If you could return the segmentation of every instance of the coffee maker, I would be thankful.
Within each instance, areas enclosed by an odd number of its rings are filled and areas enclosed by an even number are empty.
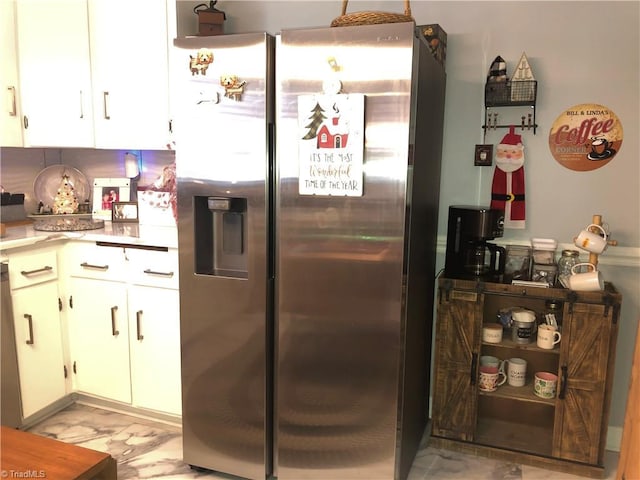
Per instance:
[[[449,210],[445,267],[445,276],[450,278],[475,279],[498,282],[502,281],[504,272],[506,253],[504,248],[487,241],[504,235],[504,211],[487,207],[459,205],[461,206],[450,206]]]

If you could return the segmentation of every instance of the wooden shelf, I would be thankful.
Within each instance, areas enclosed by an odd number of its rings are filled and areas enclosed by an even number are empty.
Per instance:
[[[496,418],[478,418],[476,434],[474,441],[476,443],[510,450],[536,454],[539,455],[551,456],[552,452],[553,438],[553,433],[552,429],[539,426],[495,419]]]
[[[546,399],[536,396],[533,392],[533,385],[531,381],[529,381],[522,387],[517,387],[506,384],[499,386],[497,390],[493,392],[485,392],[478,390],[479,394],[483,396],[504,398],[527,402],[537,403],[555,406],[556,399]]]
[[[482,342],[482,346],[497,347],[534,351],[553,354],[559,355],[560,351],[559,344],[553,349],[543,349],[538,347],[536,343],[523,344],[519,344],[509,339],[503,338],[502,342],[496,343]]]

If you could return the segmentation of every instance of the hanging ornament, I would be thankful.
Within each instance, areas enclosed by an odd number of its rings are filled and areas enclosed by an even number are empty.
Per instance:
[[[491,208],[497,208],[505,211],[504,228],[525,229],[525,191],[524,168],[524,147],[520,135],[515,134],[514,126],[510,126],[509,133],[505,135],[500,144],[497,145],[496,154],[496,166],[494,173],[492,185]]]

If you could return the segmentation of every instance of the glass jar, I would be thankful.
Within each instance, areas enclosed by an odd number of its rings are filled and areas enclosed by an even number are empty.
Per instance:
[[[571,275],[571,270],[573,266],[579,263],[579,252],[576,250],[566,249],[568,250],[563,250],[561,256],[558,260],[557,265],[557,270],[558,280],[559,286],[566,286],[564,279]]]
[[[561,330],[563,309],[564,305],[563,302],[556,300],[547,300],[545,303],[545,311],[543,315],[543,323],[545,323],[554,326],[559,330]]]

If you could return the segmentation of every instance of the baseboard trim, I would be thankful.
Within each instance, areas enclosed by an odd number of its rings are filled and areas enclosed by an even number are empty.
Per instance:
[[[82,393],[73,393],[74,401],[79,404],[111,411],[122,414],[144,419],[163,423],[177,427],[182,427],[182,421],[181,416],[173,415],[155,411],[143,409],[112,400],[96,397]]]
[[[606,443],[605,449],[611,451],[620,452],[623,428],[621,427],[613,427],[609,426],[607,430],[607,434]]]

